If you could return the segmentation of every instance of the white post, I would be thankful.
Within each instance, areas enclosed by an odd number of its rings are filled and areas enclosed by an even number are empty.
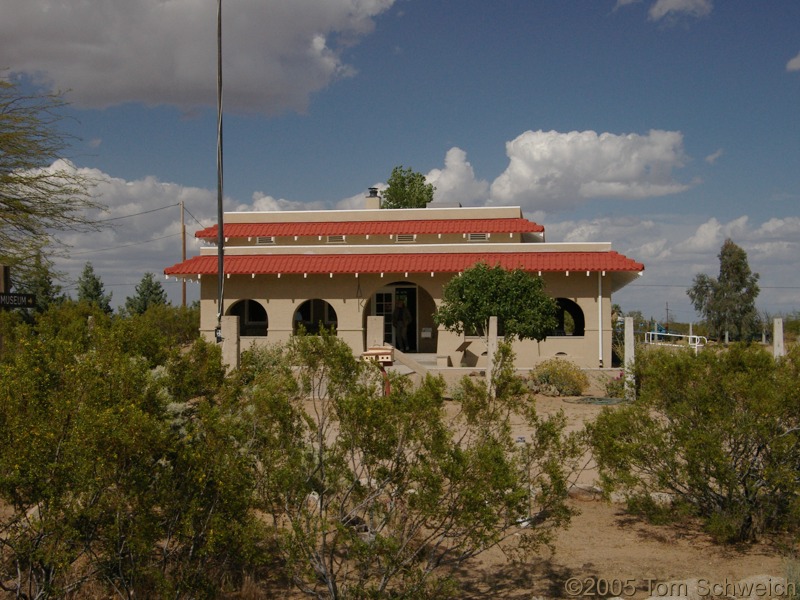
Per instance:
[[[632,317],[625,317],[624,326],[624,376],[625,398],[630,400],[633,399],[635,391],[634,369],[635,351],[634,328],[634,321]]]
[[[602,306],[603,306],[602,283],[602,272],[598,272],[598,295],[597,299],[598,305],[598,343],[599,365],[600,369],[604,367],[603,345],[603,331],[604,323]]]
[[[775,358],[781,357],[785,355],[784,341],[783,326],[783,322],[782,318],[775,318],[773,321],[773,353]]]
[[[370,314],[367,318],[366,349],[384,345],[384,321],[385,317],[380,315],[374,316]]]
[[[487,364],[486,371],[487,389],[491,390],[492,380],[492,374],[494,367],[494,360],[498,345],[497,336],[498,325],[496,316],[491,316],[489,319],[489,327],[487,343]]]
[[[222,360],[224,365],[232,369],[238,369],[240,365],[240,341],[239,320],[239,316],[225,316],[221,318],[222,350]]]

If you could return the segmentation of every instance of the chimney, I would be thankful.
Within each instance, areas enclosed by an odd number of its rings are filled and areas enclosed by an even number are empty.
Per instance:
[[[369,187],[368,190],[368,194],[365,200],[365,209],[380,209],[380,198],[378,194],[378,187]]]

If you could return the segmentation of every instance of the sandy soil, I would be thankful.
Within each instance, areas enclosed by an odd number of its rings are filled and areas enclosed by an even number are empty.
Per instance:
[[[667,596],[672,589],[664,583],[694,578],[704,580],[706,588],[759,575],[786,577],[787,567],[784,553],[778,543],[768,540],[758,544],[736,547],[718,545],[695,524],[656,526],[626,513],[624,505],[583,498],[570,501],[580,512],[569,528],[559,533],[552,552],[545,550],[539,558],[525,565],[508,564],[500,551],[488,552],[461,573],[467,583],[468,598],[552,598],[621,596],[639,598]],[[537,409],[541,415],[562,410],[567,417],[570,429],[579,429],[602,410],[602,406],[580,402],[575,399],[550,398],[538,396]],[[591,461],[577,479],[579,483],[589,485],[596,483],[597,473]],[[570,594],[566,588],[571,577],[580,583],[571,582],[579,592]],[[589,392],[600,396],[602,392],[596,389]]]
[[[777,543],[767,540],[759,544],[735,547],[717,545],[697,524],[655,526],[626,513],[624,505],[593,499],[589,495],[569,501],[579,512],[569,528],[558,533],[553,550],[543,549],[538,557],[525,564],[508,562],[500,549],[487,552],[464,567],[458,574],[466,599],[512,599],[541,600],[553,598],[594,598],[620,596],[626,598],[666,597],[681,589],[668,583],[694,578],[702,580],[707,588],[761,575],[777,578],[787,576],[787,566],[784,553]],[[602,405],[588,403],[577,398],[556,398],[537,396],[537,411],[542,415],[563,411],[567,419],[569,430],[579,430],[603,409]],[[597,483],[597,472],[589,456],[585,467],[575,482],[587,487]],[[603,396],[603,388],[595,383],[588,392],[587,396]],[[517,423],[513,435],[530,435],[522,423]],[[297,598],[303,597],[283,588],[280,594]],[[694,599],[715,596],[695,594]],[[448,410],[456,411],[458,407],[453,403]],[[569,593],[568,585],[578,586]],[[763,594],[752,597],[766,598]]]

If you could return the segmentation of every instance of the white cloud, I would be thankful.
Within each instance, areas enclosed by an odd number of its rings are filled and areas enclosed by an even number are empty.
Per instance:
[[[80,168],[80,173],[99,182],[93,191],[97,198],[108,209],[90,216],[104,221],[102,229],[94,233],[65,233],[59,236],[61,242],[72,248],[69,258],[56,258],[56,269],[66,274],[62,283],[66,293],[76,296],[74,285],[87,262],[91,262],[97,275],[101,278],[107,293],[112,292],[112,306],[124,304],[126,298],[135,294],[135,286],[148,271],[154,273],[167,291],[173,304],[180,303],[181,291],[179,282],[163,280],[163,269],[181,261],[182,251],[180,212],[179,203],[184,201],[185,213],[187,254],[191,256],[197,252],[199,244],[194,238],[194,232],[215,222],[215,191],[159,181],[152,177],[131,181],[109,176],[96,169]],[[187,286],[194,298],[198,296],[197,286]]]
[[[699,226],[693,235],[676,246],[676,251],[682,254],[714,251],[718,251],[725,239],[742,237],[747,233],[748,223],[748,216],[743,216],[724,224],[719,222],[716,218],[712,218]]]
[[[708,16],[713,11],[713,4],[712,0],[655,0],[648,11],[648,19],[654,21],[658,21],[665,18],[674,20],[683,16],[697,18]],[[639,2],[642,0],[617,0],[614,10]]]
[[[12,73],[26,73],[59,89],[71,90],[67,97],[75,106],[97,108],[133,101],[150,105],[169,104],[187,110],[216,103],[216,2],[201,0],[128,0],[117,2],[64,2],[60,0],[5,0],[0,25],[0,57]],[[334,78],[352,75],[353,69],[342,61],[341,51],[372,31],[375,18],[390,7],[395,0],[311,0],[304,2],[287,2],[283,0],[241,0],[223,5],[223,62],[226,109],[241,112],[275,113],[286,110],[304,111],[310,94],[326,87]]]
[[[719,269],[718,253],[725,238],[729,237],[746,251],[751,269],[760,274],[761,293],[757,302],[759,309],[773,313],[788,313],[797,310],[797,292],[800,282],[796,267],[796,258],[800,252],[800,217],[774,218],[759,225],[751,225],[748,216],[743,215],[726,222],[711,218],[698,226],[689,218],[677,220],[672,215],[654,215],[645,219],[632,216],[602,218],[590,220],[553,222],[546,223],[547,240],[551,242],[611,241],[615,250],[646,265],[643,277],[614,294],[613,301],[621,304],[624,310],[642,310],[645,316],[663,320],[668,306],[672,318],[685,322],[698,319],[685,292],[692,284],[695,274],[703,272],[716,277]]]
[[[615,7],[615,10],[621,7],[636,3],[641,2],[641,0],[617,0]]]
[[[712,165],[716,163],[717,161],[725,152],[721,148],[704,158],[707,163]]]
[[[696,318],[685,293],[696,273],[703,272],[716,277],[718,270],[717,255],[724,239],[729,236],[746,251],[752,270],[761,274],[762,292],[756,305],[773,313],[797,310],[797,289],[784,289],[800,287],[795,258],[800,254],[800,217],[773,218],[761,223],[753,223],[744,215],[726,221],[710,218],[698,225],[691,216],[681,217],[663,214],[640,217],[627,215],[586,220],[551,221],[543,219],[541,213],[527,211],[526,216],[545,225],[548,242],[611,241],[615,250],[646,265],[643,277],[613,296],[627,310],[641,309],[646,315],[662,319],[666,303],[675,319],[689,321]],[[161,279],[164,268],[181,261],[181,230],[179,202],[184,200],[186,211],[187,255],[194,256],[202,244],[193,239],[196,230],[216,223],[216,190],[184,186],[150,177],[132,181],[111,177],[96,169],[79,169],[80,173],[99,181],[95,192],[108,209],[97,218],[110,219],[102,230],[94,234],[66,234],[62,241],[73,248],[71,258],[57,260],[57,268],[65,272],[73,286],[87,261],[92,263],[116,306],[135,293],[135,286],[146,272],[156,273],[174,305],[180,302],[181,288],[179,281]],[[241,205],[226,197],[226,210],[260,210],[321,209],[325,207],[283,199],[256,191],[250,205]],[[338,208],[362,208],[365,191],[341,201]],[[199,297],[199,285],[190,283],[186,288],[189,303]],[[74,286],[66,290],[75,296]],[[53,167],[64,168],[64,162]]]
[[[491,185],[490,204],[518,204],[526,208],[552,211],[570,209],[592,198],[640,199],[677,193],[687,190],[689,186],[673,179],[673,170],[682,167],[686,159],[683,148],[683,137],[681,132],[652,130],[646,135],[631,134],[621,135],[588,131],[562,133],[554,131],[525,131],[506,145],[506,151],[510,161],[506,170]]]
[[[713,8],[713,4],[711,0],[657,0],[650,8],[648,15],[651,20],[656,21],[666,17],[688,16],[698,18],[704,17],[709,15]]]
[[[798,55],[793,58],[787,63],[786,67],[787,71],[800,71],[800,52]]]
[[[438,201],[449,203],[459,203],[466,205],[485,202],[489,187],[488,182],[476,179],[472,166],[466,159],[466,152],[457,147],[452,147],[445,155],[445,169],[433,169],[426,175],[426,181],[433,184],[436,188],[434,198]]]
[[[276,211],[311,210],[327,208],[322,202],[311,202],[294,201],[281,198],[277,199],[262,192],[255,192],[252,196],[252,204],[240,204],[234,210],[237,212],[244,212],[255,211],[259,212]]]

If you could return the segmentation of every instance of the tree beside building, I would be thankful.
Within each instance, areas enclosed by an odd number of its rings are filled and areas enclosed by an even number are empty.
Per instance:
[[[401,165],[394,168],[387,182],[387,188],[383,191],[381,207],[389,209],[400,208],[425,208],[433,199],[435,188],[432,184],[427,183],[424,175],[409,168],[405,168]]]
[[[686,291],[695,309],[704,318],[712,336],[723,337],[727,331],[732,339],[741,340],[746,339],[759,331],[759,316],[754,303],[760,291],[758,284],[759,274],[751,272],[745,251],[730,239],[726,239],[718,255],[720,266],[719,276],[715,278],[705,274],[695,275],[693,286]]]
[[[444,286],[442,303],[434,317],[436,323],[459,334],[466,332],[487,337],[490,317],[495,316],[498,320],[498,334],[509,340],[515,338],[541,340],[554,331],[558,324],[557,318],[558,304],[544,292],[544,283],[542,279],[520,269],[507,270],[499,266],[490,267],[484,263],[478,263],[474,267],[467,269]]]

